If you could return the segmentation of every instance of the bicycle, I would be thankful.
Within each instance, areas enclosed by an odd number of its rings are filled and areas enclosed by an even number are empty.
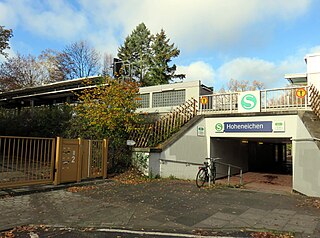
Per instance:
[[[216,175],[216,168],[215,161],[219,159],[217,158],[206,158],[207,162],[204,162],[204,165],[200,166],[199,169],[199,170],[196,176],[196,183],[197,187],[201,188],[206,182],[210,184],[210,182],[211,182],[215,183]]]

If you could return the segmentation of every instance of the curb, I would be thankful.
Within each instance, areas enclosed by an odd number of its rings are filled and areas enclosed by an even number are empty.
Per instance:
[[[20,196],[29,194],[45,192],[64,189],[71,187],[79,187],[88,185],[101,184],[107,182],[111,182],[114,180],[106,179],[102,179],[100,180],[88,180],[75,183],[68,183],[57,185],[50,184],[44,185],[33,185],[23,186],[15,188],[6,188],[0,189],[0,199],[6,197],[16,196]]]

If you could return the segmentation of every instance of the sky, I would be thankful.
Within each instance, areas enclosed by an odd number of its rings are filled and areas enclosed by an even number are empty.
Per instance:
[[[118,48],[137,25],[143,21],[152,34],[156,34],[163,28],[172,43],[180,50],[180,55],[172,61],[177,67],[177,72],[186,74],[186,80],[200,80],[204,84],[219,89],[226,86],[230,79],[253,81],[257,80],[263,82],[267,88],[284,87],[288,84],[284,78],[284,74],[306,72],[305,55],[320,52],[320,0],[143,0],[0,0],[0,24],[13,30],[13,36],[10,40],[11,49],[7,51],[12,57],[18,53],[23,54],[39,55],[44,49],[62,50],[64,47],[80,40],[85,40],[94,47],[102,54],[107,53],[116,56]]]

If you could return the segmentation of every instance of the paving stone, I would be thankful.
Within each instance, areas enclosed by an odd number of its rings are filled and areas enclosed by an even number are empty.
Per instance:
[[[224,227],[225,225],[229,223],[229,221],[225,220],[221,220],[214,217],[210,217],[192,226],[195,228],[199,228],[216,229],[214,228],[220,229]]]
[[[288,215],[292,216],[296,214],[297,212],[292,210],[282,209],[275,209],[271,212],[274,213],[282,214],[287,215]]]
[[[264,210],[260,209],[253,208],[249,208],[249,209],[240,215],[240,218],[247,219],[259,220],[268,214],[268,212]]]
[[[206,190],[196,188],[193,182],[183,181],[156,181],[151,183],[132,185],[98,184],[96,189],[82,192],[69,192],[65,190],[57,190],[18,196],[0,198],[0,229],[11,228],[18,225],[35,224],[45,224],[55,226],[88,227],[108,227],[141,229],[146,227],[152,230],[183,230],[190,232],[195,229],[232,230],[238,230],[244,228],[271,229],[281,231],[289,231],[301,233],[302,237],[320,237],[320,210],[310,206],[305,209],[295,206],[306,198],[299,195],[270,194],[232,189],[212,189]]]
[[[236,218],[237,216],[233,214],[219,212],[217,213],[216,213],[211,217],[223,220],[230,221]]]

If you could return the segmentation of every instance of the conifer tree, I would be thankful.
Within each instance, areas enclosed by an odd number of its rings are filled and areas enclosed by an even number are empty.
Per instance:
[[[149,86],[169,83],[174,78],[184,78],[184,75],[175,75],[176,68],[175,64],[171,66],[169,64],[173,58],[178,56],[180,54],[180,50],[173,44],[169,43],[170,39],[166,35],[163,29],[155,35],[152,35],[144,23],[140,23],[125,40],[124,44],[118,50],[118,56],[123,64],[123,68],[126,74],[130,76],[135,80],[140,82],[141,86]]]
[[[136,27],[130,35],[126,37],[123,47],[122,45],[118,50],[118,55],[123,65],[124,70],[137,81],[139,81],[143,85],[148,85],[148,66],[150,61],[151,51],[151,45],[152,37],[149,29],[145,25],[143,22]]]
[[[176,65],[174,63],[171,67],[169,64],[173,58],[179,56],[180,50],[176,47],[173,42],[172,44],[169,43],[170,39],[168,39],[163,29],[161,29],[160,33],[156,34],[153,40],[152,47],[152,56],[153,54],[150,70],[150,77],[153,84],[166,84],[170,82],[174,78],[184,78],[184,75],[176,75],[175,73],[176,69]]]

